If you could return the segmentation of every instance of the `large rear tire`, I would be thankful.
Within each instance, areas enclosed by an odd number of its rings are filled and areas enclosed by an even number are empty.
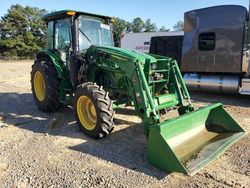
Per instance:
[[[81,131],[93,138],[97,139],[102,138],[112,132],[114,124],[113,122],[114,112],[112,105],[112,102],[109,97],[107,92],[104,91],[102,87],[92,83],[87,82],[79,85],[75,93],[74,102],[74,108],[77,121]]]
[[[61,107],[61,103],[59,102],[60,88],[60,80],[53,64],[51,61],[45,58],[44,59],[40,59],[36,60],[32,66],[31,77],[31,86],[34,99],[38,107],[41,111],[47,112],[51,112],[56,110],[60,108]]]

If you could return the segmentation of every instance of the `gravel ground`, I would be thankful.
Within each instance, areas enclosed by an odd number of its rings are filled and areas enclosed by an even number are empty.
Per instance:
[[[118,109],[116,113],[116,126],[114,132],[108,137],[97,141],[90,138],[79,132],[72,109],[69,107],[65,107],[58,112],[51,114],[43,113],[39,111],[34,103],[30,89],[30,69],[32,62],[0,62],[0,178],[0,187],[94,187],[206,187],[249,187],[250,183],[250,137],[248,135],[236,143],[229,149],[223,155],[193,177],[186,176],[178,173],[169,173],[163,172],[151,166],[146,159],[146,138],[143,133],[143,129],[140,119],[134,115],[134,110],[131,108]],[[250,97],[212,94],[206,93],[191,93],[192,98],[196,107],[202,106],[215,102],[221,101],[226,109],[248,133],[250,130]]]

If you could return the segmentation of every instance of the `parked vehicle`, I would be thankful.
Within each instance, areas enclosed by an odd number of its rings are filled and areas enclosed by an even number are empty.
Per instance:
[[[125,49],[135,50],[143,52],[148,53],[150,49],[150,42],[152,37],[163,36],[174,37],[179,36],[183,36],[185,32],[181,31],[179,32],[151,32],[133,33],[126,33],[121,40],[121,48],[127,48]]]
[[[250,95],[249,59],[249,52],[247,48],[245,48],[245,35],[246,23],[248,20],[248,12],[245,7],[234,5],[224,5],[189,11],[184,14],[184,31],[185,31],[183,43],[182,53],[181,70],[184,75],[185,82],[190,90],[209,91],[224,93],[226,93]]]
[[[181,65],[182,47],[183,43],[183,35],[178,35],[180,36],[162,36],[152,37],[151,40],[150,45],[150,49],[149,53],[151,54],[155,54],[165,56],[170,57],[176,60],[178,64],[179,68]]]

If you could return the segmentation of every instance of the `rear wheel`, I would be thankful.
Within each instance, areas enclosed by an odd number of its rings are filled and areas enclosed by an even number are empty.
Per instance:
[[[32,65],[31,78],[31,83],[32,91],[34,99],[40,110],[47,112],[51,112],[56,110],[61,107],[61,103],[59,102],[60,84],[60,80],[58,76],[55,68],[52,63],[47,59],[39,59],[35,61],[36,62]]]
[[[81,131],[82,131],[91,137],[96,139],[104,137],[113,131],[113,121],[114,111],[112,107],[112,102],[109,97],[107,92],[104,91],[102,87],[92,83],[84,83],[77,87],[74,99],[74,108],[76,117]]]

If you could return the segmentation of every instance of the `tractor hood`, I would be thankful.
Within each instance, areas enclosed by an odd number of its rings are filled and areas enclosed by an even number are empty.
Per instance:
[[[156,58],[154,58],[154,57],[144,53],[138,51],[125,49],[114,47],[110,47],[96,46],[92,46],[87,50],[87,54],[92,54],[96,53],[101,52],[105,53],[109,55],[115,56],[118,58],[126,59],[131,60],[137,60],[141,62],[141,63],[145,63],[146,59],[149,60],[151,61],[149,62],[157,62]]]

